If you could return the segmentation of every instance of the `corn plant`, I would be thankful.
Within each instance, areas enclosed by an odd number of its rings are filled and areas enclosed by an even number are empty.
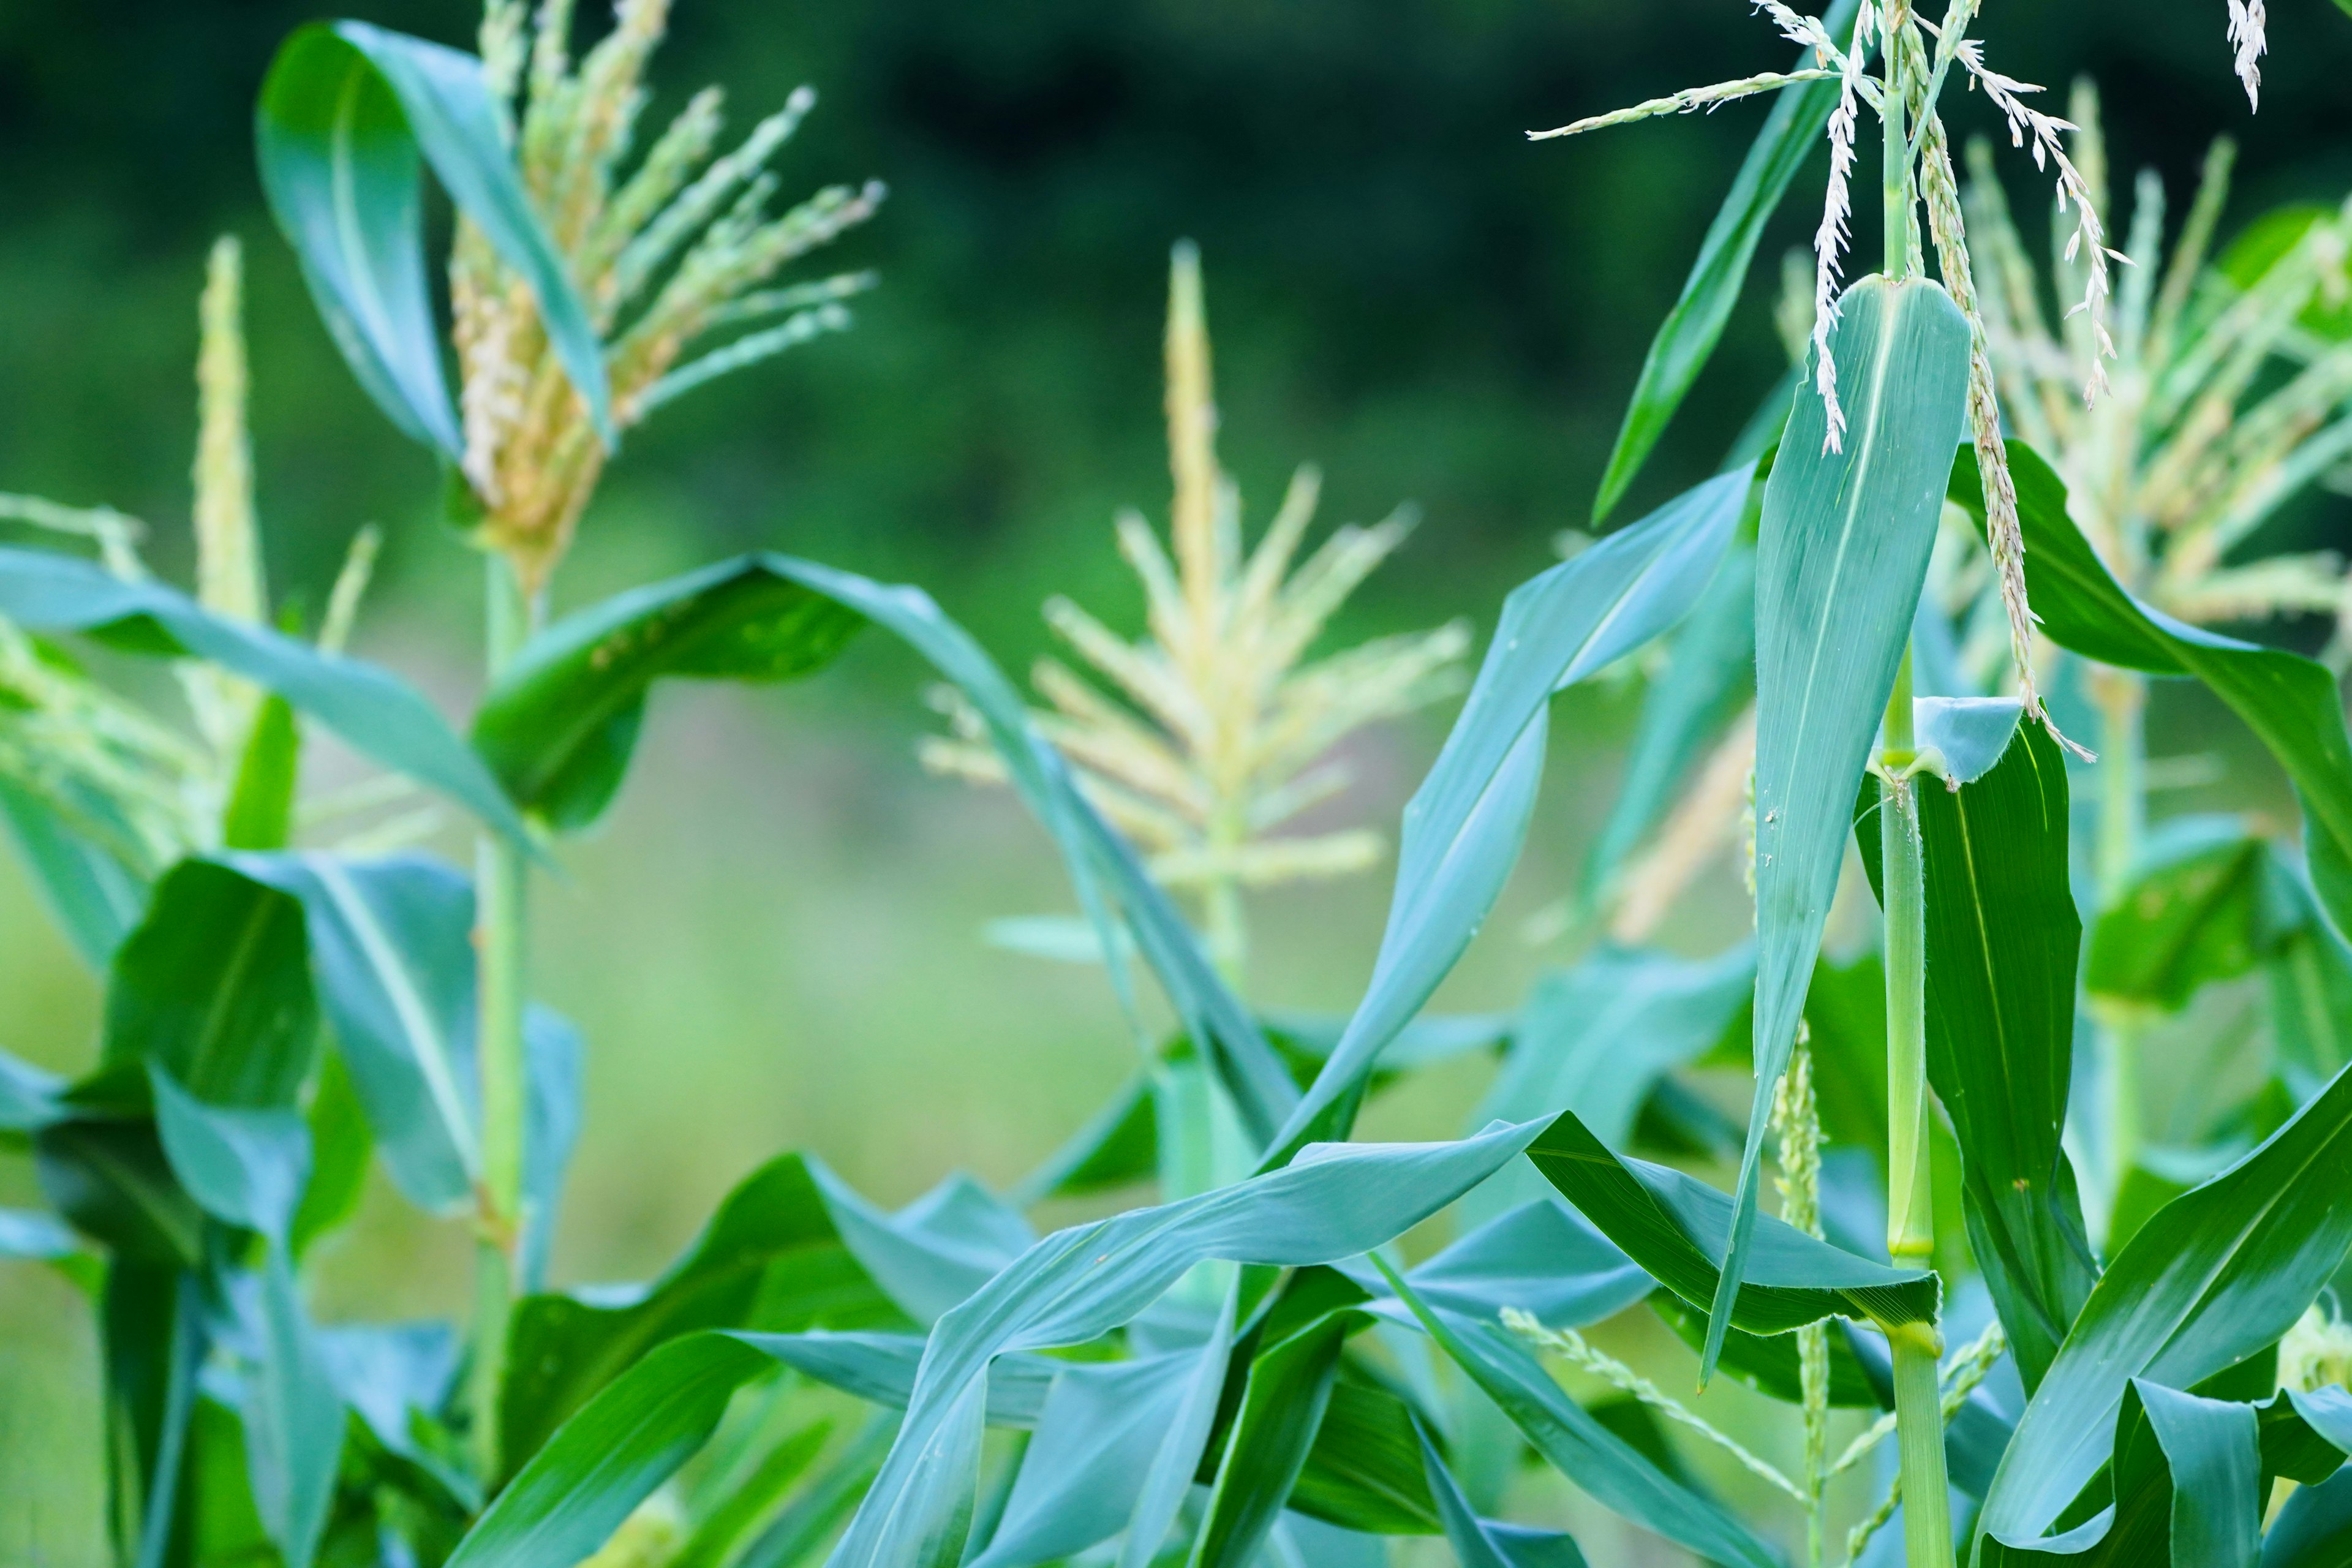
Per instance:
[[[1171,320],[1173,564],[1140,523],[1122,530],[1152,605],[1139,650],[1073,610],[1055,618],[1122,697],[1049,674],[1045,718],[927,595],[787,555],[760,552],[551,614],[555,574],[621,432],[678,391],[844,323],[856,277],[769,288],[772,276],[867,212],[845,188],[769,218],[761,163],[807,104],[711,160],[718,107],[700,97],[633,163],[640,82],[664,10],[633,0],[575,64],[567,6],[488,7],[478,55],[352,24],[313,26],[288,41],[262,94],[258,148],[271,205],[353,374],[396,426],[436,455],[448,509],[488,563],[485,689],[462,735],[399,678],[338,651],[358,609],[365,540],[312,637],[258,569],[232,249],[218,253],[204,305],[196,594],[141,566],[128,520],[13,497],[6,514],[71,543],[0,550],[0,803],[29,874],[104,976],[99,1065],[70,1083],[0,1058],[0,1131],[32,1152],[51,1209],[0,1215],[0,1248],[62,1269],[87,1291],[99,1326],[118,1556],[131,1565],[836,1568],[1048,1563],[1360,1568],[1426,1537],[1476,1568],[1586,1560],[1559,1529],[1507,1518],[1529,1454],[1647,1532],[1735,1568],[1839,1561],[2327,1563],[2352,1542],[2352,1335],[2321,1302],[2352,1247],[2352,758],[2335,677],[2319,662],[2224,637],[2164,606],[2161,584],[2105,557],[2065,479],[2028,443],[2043,360],[2014,363],[2023,296],[1979,268],[1938,95],[1957,73],[1979,86],[2057,180],[2082,311],[2069,378],[2127,412],[2138,342],[2135,284],[2114,289],[2099,191],[2067,127],[1968,37],[1975,6],[1851,0],[1813,19],[1768,2],[1794,68],[1642,105],[1571,130],[1770,92],[1781,96],[1657,340],[1596,510],[1608,511],[1709,356],[1760,233],[1816,140],[1830,163],[1803,368],[1717,475],[1514,589],[1442,750],[1402,815],[1388,916],[1369,982],[1343,1020],[1267,1016],[1238,994],[1237,921],[1214,892],[1248,881],[1317,746],[1239,752],[1191,707],[1327,737],[1412,703],[1456,652],[1454,633],[1296,668],[1325,611],[1394,535],[1341,535],[1285,587],[1310,486],[1244,563],[1236,507],[1215,466],[1197,275],[1180,250]],[[549,1224],[577,1126],[578,1030],[529,1000],[528,880],[621,789],[666,678],[779,683],[826,668],[869,622],[934,668],[957,732],[943,755],[1018,794],[1057,851],[1136,1053],[1131,1083],[1031,1175],[1003,1194],[961,1177],[896,1212],[787,1152],[748,1174],[658,1278],[625,1293],[563,1290],[544,1277]],[[1700,794],[1738,837],[1744,794],[1756,935],[1707,960],[1619,941],[1547,977],[1515,1016],[1426,1013],[1519,857],[1538,797],[1552,696],[1671,636],[1622,806],[1587,886],[1604,890],[1753,668],[1753,778],[1712,767]],[[2074,878],[2069,661],[2200,680],[2247,723],[2303,806],[2301,853],[2238,835],[2093,888],[2087,966]],[[2139,1160],[2086,1209],[2074,1156],[2095,1119],[2073,1096],[2079,974],[2094,994],[2175,1007],[2257,967],[2274,984],[2273,1082],[2202,1159]],[[478,1268],[465,1324],[320,1324],[303,1266],[373,1161],[429,1213],[468,1228]],[[2185,344],[2333,363],[2305,314],[2331,288],[2320,218],[2181,306]],[[1787,1408],[1802,1464],[1792,1477],[1586,1332],[1637,1303],[1684,1333],[1702,1382],[1727,1371]],[[1924,591],[1948,500],[1981,539],[1985,615],[2011,663],[1991,689],[1935,691]],[[1463,1138],[1415,1145],[1352,1136],[1365,1101],[1437,1059],[1501,1046],[1488,1102]],[[1840,290],[1854,147],[1866,107],[1885,132],[1882,272]],[[61,638],[87,637],[172,663],[191,723],[136,705],[84,672]],[[1874,953],[1823,956],[1823,933],[1850,834],[1883,910]],[[312,725],[379,764],[393,783],[325,802],[301,794],[302,745]],[[425,792],[478,825],[472,876],[410,847],[404,814]],[[419,196],[429,165],[457,211],[446,329],[427,279]],[[1677,1432],[1786,1500],[1748,1518],[1684,1464],[1661,1433]],[[1156,1202],[1039,1236],[1029,1211],[1157,1179]],[[1743,1036],[1752,1075],[1744,1124],[1710,1102],[1692,1072]],[[1829,1483],[1892,1443],[1892,1485],[1842,1533]],[[2197,461],[2276,450],[2231,395]],[[2260,5],[2229,5],[2230,36],[2251,99],[2265,23]],[[1416,1261],[1400,1238],[1460,1200],[1467,1223]],[[2241,298],[2298,322],[2267,336],[2227,325]],[[2095,448],[2134,473],[2165,423]],[[1571,1397],[1545,1356],[1617,1393],[1605,1407]],[[1232,1162],[1171,1158],[1212,1120]],[[1727,1191],[1634,1152],[1721,1163]],[[1975,245],[2006,245],[1980,174]],[[1937,1190],[1937,1145],[1956,1155],[1958,1192]]]

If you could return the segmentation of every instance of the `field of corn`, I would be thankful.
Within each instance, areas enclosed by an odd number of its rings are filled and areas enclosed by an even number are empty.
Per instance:
[[[933,16],[923,1],[801,25],[666,0],[488,0],[478,15],[142,16],[110,108],[78,89],[108,51],[32,17],[0,36],[26,220],[1,246],[0,794],[0,1561],[61,1568],[1419,1568],[2352,1565],[2352,1],[2178,0],[2051,18],[1966,0],[1678,1],[1636,21],[1437,5],[1396,15]],[[782,43],[844,78],[798,86]]]

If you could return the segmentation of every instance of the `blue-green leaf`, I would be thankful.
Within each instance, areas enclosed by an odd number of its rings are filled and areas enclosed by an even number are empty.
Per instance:
[[[1790,1056],[1839,870],[1852,803],[1912,626],[1957,443],[1963,434],[1970,330],[1948,295],[1933,282],[1871,278],[1846,291],[1830,343],[1847,422],[1841,452],[1827,450],[1827,407],[1810,382],[1801,392],[1765,493],[1757,558],[1758,719],[1755,840],[1759,967],[1753,1031],[1755,1085],[1736,1203],[1701,1377],[1710,1371],[1743,1268],[1754,1220],[1759,1163],[1774,1090]]]
[[[1749,470],[1742,468],[1706,482],[1651,515],[1517,588],[1507,599],[1478,676],[1442,752],[1403,813],[1394,891],[1370,982],[1336,1048],[1261,1162],[1271,1169],[1311,1139],[1343,1135],[1360,1093],[1383,1050],[1418,1013],[1479,930],[1518,857],[1542,771],[1549,698],[1676,625],[1715,573],[1748,495]]]
[[[119,579],[89,562],[43,551],[0,546],[0,615],[32,631],[82,631],[100,635],[137,652],[197,656],[277,694],[360,752],[443,794],[488,826],[520,837],[525,830],[491,773],[425,699],[403,680],[373,665],[314,649],[305,643],[263,627],[214,616],[191,599],[157,582]]]
[[[103,972],[119,943],[137,923],[149,895],[146,882],[130,867],[79,830],[46,801],[11,781],[0,780],[0,810],[37,891],[76,951],[92,969]]]
[[[1709,228],[1676,302],[1653,341],[1595,500],[1592,520],[1601,521],[1629,488],[1717,343],[1738,296],[1758,243],[1797,171],[1812,152],[1837,101],[1838,85],[1832,81],[1811,81],[1781,89]],[[1843,40],[1850,32],[1855,0],[1839,0],[1823,17],[1832,37]],[[1811,62],[1811,49],[1800,55],[1801,64]]]
[[[1717,1263],[1734,1216],[1731,1198],[1679,1170],[1613,1154],[1570,1113],[1562,1113],[1528,1149],[1529,1160],[1580,1211],[1654,1279],[1694,1306],[1705,1308],[1721,1298]],[[1754,1233],[1747,1271],[1725,1322],[1755,1334],[1778,1334],[1834,1314],[1882,1324],[1933,1321],[1937,1309],[1937,1288],[1933,1274],[1894,1268],[1844,1250],[1769,1216],[1761,1216]]]
[[[1586,1561],[1571,1537],[1560,1532],[1538,1531],[1479,1519],[1423,1427],[1415,1424],[1426,1477],[1447,1539],[1461,1568],[1585,1568]]]
[[[256,112],[257,152],[264,189],[279,226],[295,250],[330,332],[363,387],[401,430],[455,461],[464,444],[444,374],[424,256],[419,153],[458,207],[530,289],[550,340],[608,447],[615,440],[602,347],[561,257],[533,211],[509,150],[509,131],[475,57],[356,21],[302,26],[283,43],[264,81]]]
[[[2314,864],[2352,861],[2352,744],[2336,678],[2326,667],[2294,653],[2253,645],[2187,625],[2136,600],[2116,582],[2068,515],[2065,487],[2047,463],[2021,441],[2007,443],[2023,531],[2028,590],[2041,627],[2059,645],[2102,662],[2153,674],[2191,676],[2201,681],[2260,738],[2293,782],[2302,805]],[[2318,892],[2339,932],[2352,932],[2352,880],[2315,875]],[[1982,500],[1974,456],[1964,450],[1951,475],[1951,499],[1981,519]]]
[[[1570,1398],[1523,1345],[1492,1323],[1446,1313],[1421,1300],[1412,1289],[1391,1274],[1391,1283],[1432,1338],[1504,1413],[1544,1458],[1605,1507],[1726,1568],[1780,1568],[1777,1554],[1729,1511],[1671,1477]]]
[[[1954,789],[1923,776],[1915,789],[1925,857],[1927,1066],[1931,1083],[1952,1121],[1962,1159],[1963,1195],[1972,1252],[1986,1275],[2028,1393],[2038,1384],[2096,1278],[2071,1166],[2061,1146],[2070,1089],[2080,924],[2069,884],[2067,778],[2061,749],[2043,726],[2032,721],[2004,733],[2005,749],[1947,737],[1954,752],[1995,751],[2000,765],[1978,768],[1973,755],[1956,771]],[[1855,838],[1875,889],[1880,879],[1878,824],[1857,822]],[[2005,707],[2014,726],[2012,704],[1963,706],[1960,712]]]
[[[2273,1344],[2296,1320],[2336,1270],[2352,1244],[2352,1207],[2341,1200],[2352,1184],[2352,1076],[2341,1076],[2267,1141],[2224,1173],[2168,1204],[2130,1237],[2094,1288],[2026,1409],[1985,1500],[1979,1532],[2021,1545],[2044,1533],[2110,1457],[2116,1415],[2132,1377],[2181,1388],[2195,1384]]]

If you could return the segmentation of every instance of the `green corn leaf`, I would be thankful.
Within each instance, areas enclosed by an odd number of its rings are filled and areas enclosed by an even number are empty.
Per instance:
[[[1416,1423],[1415,1431],[1429,1487],[1434,1500],[1447,1540],[1461,1568],[1585,1568],[1586,1561],[1571,1537],[1560,1532],[1538,1531],[1479,1519],[1423,1429]]]
[[[273,630],[215,616],[191,599],[157,582],[120,580],[90,563],[47,552],[0,546],[0,615],[32,631],[86,631],[134,653],[199,657],[277,694],[363,755],[438,791],[492,827],[520,839],[525,829],[491,773],[421,695],[397,677],[370,664],[318,650]]]
[[[2265,841],[2233,816],[2197,816],[2168,821],[2155,834],[2128,883],[2094,927],[2084,983],[2086,989],[2099,994],[2178,1012],[2204,984],[2245,974],[2309,921],[2309,907],[2294,887],[2295,879]]]
[[[1178,1352],[1121,1363],[1066,1365],[1055,1376],[999,1527],[971,1568],[1016,1568],[1076,1554],[1126,1528],[1157,1453],[1181,1411],[1200,1357],[1191,1352]]]
[[[1752,545],[1735,540],[1704,594],[1674,639],[1666,669],[1647,689],[1612,808],[1593,840],[1580,876],[1577,909],[1582,920],[1592,918],[1614,894],[1617,877],[1624,863],[1679,795],[1679,784],[1708,740],[1754,693],[1755,552]]]
[[[2318,1485],[2300,1488],[2284,1500],[2263,1540],[2261,1562],[2263,1568],[2334,1568],[2352,1558],[2352,1469],[2345,1469]]]
[[[968,1464],[934,1464],[926,1455],[962,1453],[960,1431],[992,1360],[1009,1352],[1084,1342],[1135,1317],[1196,1264],[1211,1259],[1286,1268],[1336,1262],[1381,1245],[1454,1199],[1520,1152],[1539,1129],[1503,1127],[1454,1144],[1330,1145],[1278,1171],[1174,1204],[1138,1211],[1048,1237],[938,1323],[905,1424],[874,1489],[831,1558],[835,1568],[881,1568],[908,1561],[908,1543],[940,1539],[969,1507],[974,1478]]]
[[[1717,1363],[1721,1372],[1767,1395],[1791,1405],[1803,1403],[1799,1348],[1792,1336],[1750,1334],[1735,1328],[1726,1335]],[[1882,1393],[1856,1354],[1853,1337],[1834,1331],[1828,1337],[1830,1354],[1830,1403],[1832,1407],[1879,1411],[1891,1405],[1891,1384]],[[1654,1310],[1696,1352],[1703,1350],[1706,1331],[1706,1315],[1670,1291],[1660,1290],[1649,1298]],[[1546,1326],[1559,1326],[1555,1320],[1543,1316]]]
[[[1353,1309],[1367,1294],[1335,1272],[1319,1268],[1298,1275],[1276,1304],[1250,1364],[1188,1562],[1189,1568],[1242,1568],[1253,1562],[1283,1510],[1316,1442],[1339,1374],[1341,1352],[1349,1333],[1370,1320]]]
[[[973,1207],[963,1184],[951,1183],[896,1216],[875,1209],[813,1158],[793,1154],[772,1161],[739,1184],[718,1209],[706,1231],[677,1263],[628,1306],[606,1306],[563,1294],[532,1295],[517,1305],[510,1336],[509,1375],[502,1390],[500,1429],[509,1473],[529,1458],[590,1398],[661,1343],[696,1331],[720,1328],[791,1331],[810,1329],[898,1328],[930,1317],[977,1288],[1019,1250],[1026,1230],[1008,1231],[1001,1217],[961,1226],[961,1235],[944,1239],[935,1231],[944,1207]]]
[[[2205,1398],[2134,1378],[2123,1396],[2112,1437],[2115,1463],[2105,1483],[2104,1507],[2061,1533],[2027,1543],[1988,1538],[1979,1558],[1983,1568],[2020,1568],[2067,1559],[2114,1568],[2168,1563],[2174,1568],[2253,1568],[2262,1554],[2260,1526],[2263,1491],[2257,1412],[2243,1403]],[[2102,1499],[2096,1490],[2073,1511],[2084,1511]]]
[[[2352,950],[2326,921],[2311,921],[2283,942],[2265,960],[2272,1021],[2282,1078],[2297,1103],[2307,1101],[2352,1060]]]
[[[1417,1456],[1413,1430],[1414,1408],[1396,1394],[1370,1381],[1358,1381],[1345,1360],[1333,1385],[1310,1449],[1288,1496],[1291,1515],[1317,1519],[1359,1535],[1403,1535],[1433,1533],[1441,1528]]]
[[[1577,1327],[1603,1321],[1650,1293],[1654,1283],[1646,1272],[1581,1216],[1554,1197],[1545,1197],[1521,1204],[1470,1233],[1409,1271],[1407,1277],[1423,1300],[1438,1309],[1474,1318],[1495,1319],[1505,1306],[1527,1310],[1552,1327]],[[1414,1321],[1400,1302],[1375,1302],[1368,1309],[1408,1326]]]
[[[1755,782],[1758,974],[1752,1043],[1755,1085],[1733,1215],[1700,1376],[1711,1371],[1753,1231],[1759,1164],[1774,1091],[1790,1057],[1841,862],[1850,806],[1909,635],[1949,474],[1946,448],[1962,437],[1970,334],[1966,321],[1939,285],[1869,278],[1846,291],[1830,344],[1848,425],[1840,453],[1826,450],[1826,405],[1810,384],[1801,391],[1766,490],[1758,542],[1758,731]]]
[[[1542,1457],[1590,1495],[1618,1514],[1726,1568],[1777,1568],[1779,1556],[1727,1510],[1670,1476],[1570,1399],[1523,1345],[1492,1323],[1449,1314],[1421,1300],[1409,1285],[1391,1274],[1391,1286],[1413,1311],[1431,1339],[1493,1400]]]
[[[322,1061],[305,1115],[313,1157],[313,1168],[293,1219],[289,1241],[299,1264],[320,1237],[336,1230],[352,1217],[363,1195],[374,1146],[364,1110],[340,1057],[330,1053]]]
[[[2337,1200],[2352,1178],[2352,1076],[2340,1076],[2267,1141],[2225,1172],[2165,1205],[2124,1245],[2092,1291],[2021,1417],[1979,1515],[1979,1534],[2021,1545],[2044,1533],[2110,1456],[2116,1412],[2134,1376],[2177,1387],[2195,1384],[2269,1347],[2293,1324],[2337,1269],[2352,1242],[2352,1211]]]
[[[1542,768],[1549,698],[1676,625],[1715,573],[1747,500],[1750,474],[1744,468],[1710,480],[1639,521],[1521,585],[1507,597],[1482,668],[1439,757],[1403,812],[1394,891],[1370,981],[1338,1046],[1262,1159],[1261,1169],[1273,1169],[1312,1139],[1344,1136],[1361,1091],[1382,1051],[1414,1017],[1465,950],[1490,910],[1520,852]]]
[[[1594,502],[1593,521],[1602,521],[1630,487],[1716,346],[1736,303],[1759,239],[1799,168],[1811,153],[1838,100],[1838,83],[1815,80],[1782,89],[1706,236],[1677,301],[1653,340]],[[1843,41],[1851,30],[1854,0],[1839,0],[1822,18],[1832,37]]]
[[[403,432],[457,461],[464,443],[446,384],[425,271],[420,183],[420,152],[457,205],[531,289],[550,339],[608,448],[615,440],[602,348],[559,253],[535,216],[509,150],[509,132],[475,57],[356,21],[300,26],[281,46],[263,83],[256,114],[257,156],[269,207],[302,265],[316,305],[362,386]]]
[[[1652,1277],[1694,1306],[1706,1310],[1720,1295],[1717,1263],[1732,1223],[1732,1199],[1680,1171],[1613,1154],[1570,1113],[1563,1113],[1528,1147],[1529,1161],[1565,1197]],[[1934,1321],[1938,1293],[1933,1274],[1895,1269],[1823,1242],[1767,1215],[1756,1228],[1746,1275],[1727,1317],[1727,1325],[1758,1334],[1778,1334],[1834,1314],[1883,1324]]]
[[[1143,1475],[1126,1519],[1126,1531],[1116,1568],[1151,1568],[1177,1521],[1211,1440],[1229,1374],[1243,1283],[1238,1278],[1230,1284],[1208,1335],[1195,1351],[1181,1396]]]
[[[488,695],[476,722],[475,742],[525,806],[593,817],[616,787],[633,745],[647,685],[666,674],[778,680],[822,667],[861,622],[872,620],[913,647],[975,705],[1017,791],[1055,839],[1103,952],[1119,953],[1106,886],[1123,912],[1134,942],[1159,976],[1192,1038],[1204,1043],[1244,1118],[1262,1140],[1297,1102],[1297,1090],[1255,1024],[1218,978],[1171,904],[1128,847],[1085,802],[1061,757],[1036,733],[1020,695],[981,647],[918,588],[887,585],[799,559],[764,553],[738,559],[624,595],[553,625],[530,641]],[[1124,962],[1107,966],[1129,1018],[1139,1020]]]
[[[2042,629],[2061,646],[2105,663],[2159,675],[2186,675],[2200,679],[2256,733],[2294,784],[2305,816],[2318,892],[2339,932],[2352,931],[2352,882],[2316,874],[2323,860],[2352,861],[2352,748],[2335,678],[2323,665],[2292,653],[2249,644],[2187,625],[2134,599],[2117,584],[2068,515],[2065,485],[2041,458],[2021,441],[2008,443],[2023,531],[2029,595]],[[1982,499],[1973,453],[1963,451],[1952,472],[1950,498],[1981,521]]]
[[[11,781],[0,780],[0,812],[38,895],[75,950],[91,968],[103,973],[122,938],[136,926],[147,902],[149,886],[139,873],[75,828],[48,803]]]
[[[258,1354],[245,1381],[241,1410],[251,1496],[262,1525],[289,1568],[309,1568],[325,1528],[343,1438],[343,1409],[295,1278],[289,1236],[311,1163],[308,1127],[298,1111],[208,1104],[182,1088],[160,1062],[148,1062],[158,1131],[175,1178],[213,1217],[225,1224],[259,1233],[266,1241],[263,1261],[252,1290],[226,1290]]]
[[[2061,1147],[2070,1087],[2080,923],[2069,886],[2067,779],[2061,748],[2040,723],[2017,724],[2015,704],[2005,704],[2012,727],[1998,763],[1953,789],[1923,773],[1915,785],[1925,858],[1927,1064],[1931,1084],[1951,1120],[1962,1158],[1963,1195],[1971,1250],[1983,1269],[2029,1394],[2039,1382],[2096,1278],[2071,1165]],[[1862,822],[1858,805],[1855,841],[1876,889],[1880,874],[1877,821]],[[1935,733],[1922,700],[1921,738]]]
[[[874,1404],[902,1412],[910,1399],[925,1342],[919,1333],[819,1330],[793,1333],[744,1332],[738,1336],[813,1379]],[[1047,1420],[1046,1404],[1059,1376],[1074,1369],[1046,1356],[1025,1354],[1001,1358],[990,1380],[985,1420],[988,1426],[1036,1430]],[[1079,1363],[1091,1370],[1139,1364],[1131,1363]]]
[[[152,1264],[117,1257],[107,1269],[99,1301],[98,1337],[110,1395],[108,1500],[116,1560],[142,1568],[161,1568],[180,1534],[192,1422],[198,1405],[195,1380],[209,1349],[201,1289],[194,1275],[178,1266]]]
[[[308,967],[301,908],[294,900],[211,861],[189,860],[177,865],[157,883],[146,919],[116,952],[107,994],[101,1069],[156,1066],[207,1103],[249,1108],[290,1107],[308,1076],[317,1049],[318,1012]]]
[[[261,701],[247,741],[222,826],[222,843],[232,849],[270,850],[285,848],[291,836],[299,772],[301,739],[292,708],[284,698],[273,694]]]
[[[145,1120],[90,1119],[65,1120],[41,1129],[34,1138],[35,1169],[45,1197],[79,1232],[104,1245],[120,1268],[126,1261],[143,1266],[193,1268],[202,1258],[204,1214],[173,1174],[152,1124]]]
[[[205,1104],[179,1085],[161,1064],[150,1061],[147,1071],[152,1086],[157,1130],[174,1174],[202,1208],[225,1224],[257,1232],[280,1247],[288,1241],[294,1212],[310,1174],[310,1157],[308,1129],[299,1113],[291,1110],[256,1110]]]
[[[768,683],[810,675],[828,664],[864,622],[861,617],[751,557],[722,563],[618,595],[556,623],[530,638],[499,674],[475,717],[473,739],[518,805],[561,831],[590,826],[609,805],[622,781],[642,722],[649,689],[657,679],[693,679]]]
[[[459,1543],[446,1568],[570,1568],[596,1551],[639,1503],[708,1441],[739,1387],[777,1364],[764,1351],[730,1333],[704,1331],[662,1343],[597,1393],[512,1478]]]
[[[416,854],[361,860],[314,853],[230,854],[218,862],[221,870],[298,902],[311,982],[392,1178],[410,1201],[431,1212],[452,1213],[470,1202],[478,1161],[471,1019],[474,984],[474,896],[464,876]]]
[[[41,1211],[0,1207],[0,1258],[47,1261],[60,1260],[77,1255],[82,1248],[71,1230],[56,1217]]]

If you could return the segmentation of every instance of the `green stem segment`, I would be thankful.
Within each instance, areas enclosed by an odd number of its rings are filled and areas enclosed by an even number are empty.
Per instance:
[[[495,1480],[500,1453],[497,1415],[516,1279],[516,1259],[525,1221],[522,1178],[528,1095],[523,1026],[527,985],[526,899],[529,869],[524,849],[504,836],[484,836],[477,851],[478,1048],[481,1120],[477,1203],[475,1321],[468,1388],[477,1462],[485,1479]],[[486,560],[487,668],[493,679],[527,639],[536,619],[505,560],[494,554]]]
[[[1885,9],[1886,30],[1881,46],[1885,77],[1882,113],[1883,159],[1884,269],[1888,278],[1900,280],[1912,275],[1912,258],[1916,247],[1910,151],[1906,128],[1901,30],[1908,21],[1909,0],[1890,0]]]
[[[1896,1412],[1899,1473],[1904,1505],[1906,1563],[1908,1568],[1952,1568],[1955,1562],[1949,1509],[1939,1376],[1940,1335],[1929,1325],[1914,1323],[1889,1329]]]

